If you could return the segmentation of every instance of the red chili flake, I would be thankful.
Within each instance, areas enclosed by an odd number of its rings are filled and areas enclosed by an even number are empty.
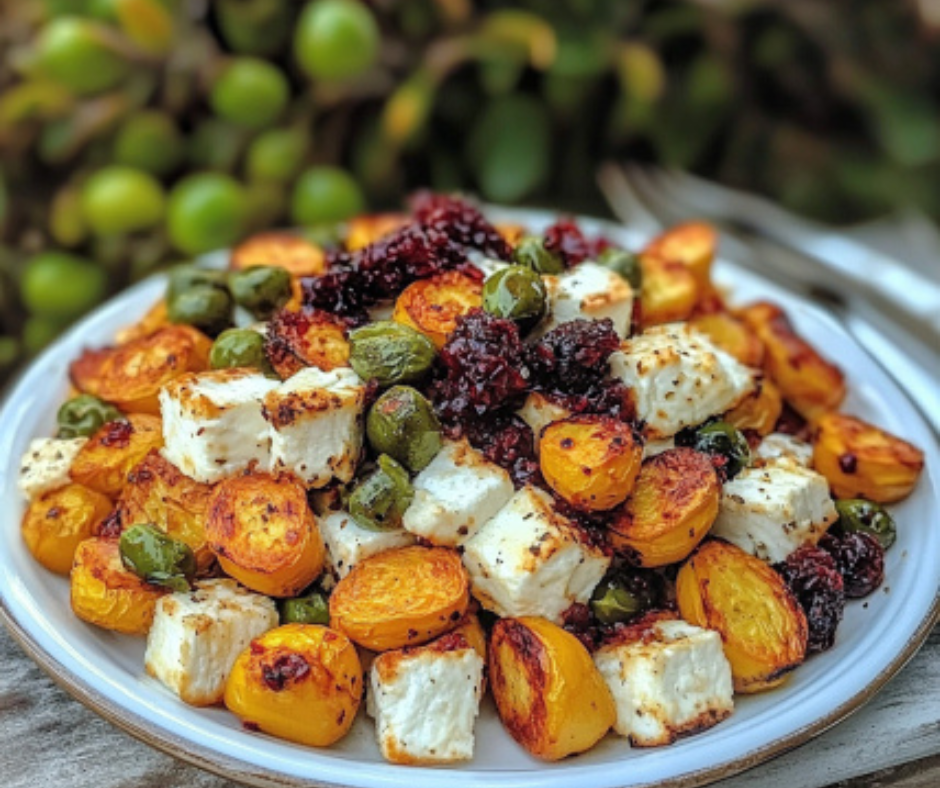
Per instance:
[[[102,436],[100,441],[103,446],[111,448],[125,448],[129,445],[130,439],[134,432],[133,426],[127,421],[114,421],[107,424],[102,427]]]

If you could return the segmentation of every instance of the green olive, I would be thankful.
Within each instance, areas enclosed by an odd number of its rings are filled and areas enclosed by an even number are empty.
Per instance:
[[[132,115],[125,120],[117,132],[114,143],[113,156],[116,163],[146,171],[158,176],[165,175],[174,170],[181,162],[184,152],[184,144],[183,137],[173,118],[167,113],[157,110],[143,110]]]
[[[296,224],[305,226],[342,221],[363,212],[365,208],[365,199],[359,185],[353,177],[343,169],[327,166],[317,166],[309,168],[300,174],[294,186],[291,205],[292,218]]]
[[[391,388],[381,395],[372,406],[367,418],[366,428],[369,441],[376,452],[387,454],[415,473],[426,467],[441,448],[442,442],[439,422],[428,400],[414,388],[399,385]]]
[[[188,545],[169,536],[152,523],[134,525],[122,533],[119,542],[119,549],[122,562],[125,567],[144,580],[149,583],[170,588],[175,591],[184,592],[189,590],[196,571],[196,562],[193,552]]]
[[[750,464],[751,458],[750,448],[746,438],[741,431],[724,421],[712,421],[699,426],[682,430],[676,437],[676,445],[690,447],[698,451],[712,455],[721,461],[716,467],[723,478],[731,479]]]
[[[235,302],[249,311],[256,319],[265,320],[269,318],[292,297],[292,286],[290,274],[284,268],[258,265],[234,272],[229,276],[228,285]]]
[[[215,341],[211,349],[209,359],[210,365],[213,369],[234,368],[256,368],[266,372],[270,369],[264,350],[265,340],[261,334],[251,329],[232,328],[222,332]]]
[[[348,499],[348,506],[350,514],[360,526],[369,530],[393,530],[401,527],[402,519],[405,511],[411,503],[414,493],[407,471],[389,455],[381,454],[378,459],[376,469],[354,488]]]
[[[483,309],[498,317],[518,321],[525,327],[530,327],[537,323],[545,313],[547,298],[546,288],[540,275],[527,266],[513,265],[499,271],[488,278],[483,285]]]
[[[222,289],[226,289],[227,274],[223,271],[205,268],[190,264],[181,264],[170,270],[166,298],[171,301],[181,294],[197,287],[206,286]]]
[[[112,165],[99,170],[87,179],[82,190],[81,203],[85,219],[94,233],[101,237],[150,229],[162,221],[165,209],[165,196],[161,184],[149,173],[131,167]]]
[[[57,415],[58,430],[57,437],[64,438],[89,437],[95,433],[106,423],[123,418],[122,413],[115,407],[89,394],[82,394],[67,401],[60,406]]]
[[[629,283],[634,292],[639,292],[642,286],[642,269],[638,256],[626,250],[614,248],[605,249],[599,256],[598,263],[614,271]]]
[[[541,238],[534,236],[527,236],[520,239],[513,251],[513,261],[518,265],[527,267],[540,274],[560,274],[566,269],[561,257],[545,249]]]
[[[64,323],[80,315],[102,300],[108,289],[107,274],[103,268],[90,260],[66,253],[48,251],[37,254],[27,262],[21,275],[20,290],[23,303],[34,317],[46,318],[53,322]]]
[[[270,129],[253,140],[247,152],[245,166],[249,179],[256,181],[273,181],[279,183],[289,183],[300,168],[309,149],[309,132],[301,128]]]
[[[629,574],[623,571],[607,576],[595,589],[590,604],[594,615],[600,623],[607,625],[628,621],[657,606],[662,595],[663,582],[659,576],[651,572],[638,570]]]
[[[113,88],[125,78],[129,69],[128,64],[111,42],[111,33],[108,26],[92,21],[69,16],[54,19],[43,26],[36,43],[36,59],[39,72],[53,81],[80,95],[92,94]]]
[[[171,323],[188,324],[211,336],[216,336],[231,325],[232,317],[233,301],[228,291],[208,285],[201,285],[179,293],[168,301],[168,316]]]
[[[190,175],[174,184],[167,206],[167,226],[169,237],[174,246],[184,253],[194,255],[229,246],[240,238],[244,231],[248,212],[248,204],[244,188],[235,180],[225,174],[203,172]]]
[[[370,68],[377,57],[382,37],[370,7],[357,0],[318,0],[308,4],[297,19],[294,36],[294,55],[302,70],[309,76],[318,80],[342,80],[358,76]]]
[[[349,337],[351,346],[350,363],[357,374],[365,380],[373,379],[383,386],[419,380],[429,371],[437,355],[435,346],[424,334],[410,327],[394,321],[379,321],[351,332]]]
[[[224,119],[243,127],[253,129],[264,128],[274,123],[283,112],[290,98],[290,89],[286,76],[278,67],[264,60],[251,57],[240,57],[234,59],[224,68],[211,88],[209,99],[214,112]]]
[[[845,499],[834,502],[839,515],[838,526],[845,532],[864,532],[875,538],[886,551],[896,542],[897,528],[894,520],[886,509],[877,503],[862,499]]]
[[[279,603],[280,613],[280,621],[282,625],[291,623],[306,624],[329,625],[329,608],[326,596],[321,591],[314,591],[299,597],[283,600]]]

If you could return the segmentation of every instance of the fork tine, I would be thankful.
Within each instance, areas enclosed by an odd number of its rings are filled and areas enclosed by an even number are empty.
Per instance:
[[[648,210],[656,216],[662,224],[671,224],[688,217],[679,203],[675,200],[663,195],[662,190],[653,182],[646,169],[633,165],[625,167],[625,174],[631,185]]]
[[[614,214],[623,222],[643,232],[654,233],[661,229],[662,223],[647,207],[631,184],[622,166],[611,162],[607,162],[601,165],[597,175],[598,185]]]

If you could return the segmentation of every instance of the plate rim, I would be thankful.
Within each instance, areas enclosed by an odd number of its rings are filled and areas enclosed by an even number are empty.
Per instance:
[[[275,785],[279,788],[338,788],[346,784],[296,776],[242,759],[174,732],[102,693],[80,676],[70,671],[43,649],[17,617],[0,592],[0,621],[28,656],[42,668],[59,687],[87,707],[142,742],[174,757],[224,777],[264,788]],[[632,783],[630,788],[647,788],[654,785],[664,788],[695,788],[739,773],[803,744],[848,717],[871,699],[912,659],[940,619],[940,591],[938,587],[925,614],[904,645],[880,672],[858,691],[835,708],[808,724],[784,734],[732,760],[676,776],[642,783]],[[103,319],[105,311],[155,285],[151,277],[113,297],[74,326],[54,343],[10,385],[3,399],[3,413],[37,362],[55,355],[58,347],[73,341],[93,318]],[[558,212],[500,208],[492,213],[534,223],[556,216]],[[597,227],[608,227],[622,234],[633,232],[631,228],[580,215],[578,219]],[[922,419],[918,407],[902,383],[894,382],[909,407]],[[869,357],[868,351],[844,329],[845,337]]]

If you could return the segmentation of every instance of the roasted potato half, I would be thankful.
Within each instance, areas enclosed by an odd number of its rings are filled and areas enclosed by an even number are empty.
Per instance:
[[[550,423],[542,432],[539,444],[540,467],[545,480],[553,490],[574,506],[584,509],[599,511],[609,510],[624,501],[632,491],[639,472],[642,458],[642,446],[635,436],[630,426],[614,418],[596,415],[581,415]]]
[[[319,276],[327,271],[327,264],[324,252],[319,246],[301,237],[287,233],[275,232],[266,232],[251,236],[233,249],[230,259],[230,268],[240,270],[260,265],[284,268],[294,277]]]
[[[783,411],[783,402],[779,389],[771,380],[765,378],[758,383],[756,390],[725,415],[725,421],[740,430],[753,430],[763,437],[774,431],[776,425]]]
[[[282,310],[268,324],[265,343],[265,353],[273,368],[282,379],[286,379],[307,367],[313,366],[325,371],[349,366],[350,346],[342,325],[332,316],[324,312],[294,311]]]
[[[910,494],[917,482],[924,465],[924,453],[906,441],[857,418],[839,413],[827,413],[816,422],[818,430],[814,446],[814,467],[827,478],[834,495],[839,498],[864,498],[879,503],[897,502]]]
[[[678,562],[686,558],[705,536],[716,518],[719,510],[721,487],[717,473],[708,455],[688,448],[673,448],[649,458],[643,464],[631,496],[621,516],[614,518],[608,529],[609,540],[614,549],[630,556],[644,567],[659,567]]]
[[[325,560],[325,549],[314,514],[308,505],[305,488],[293,476],[254,472],[228,478],[216,485],[209,498],[206,525],[206,539],[211,550],[218,558],[223,571],[250,589],[272,597],[292,597],[312,583],[322,572]]]
[[[157,451],[153,450],[128,474],[127,481],[118,499],[117,508],[122,525],[126,528],[137,524],[152,523],[175,539],[183,542],[193,550],[199,569],[207,569],[216,558],[207,545],[205,526],[212,486],[194,481],[180,471]]]
[[[731,665],[735,692],[753,693],[779,686],[787,674],[805,660],[808,632],[805,615],[780,576],[763,561],[728,543],[716,540],[706,542],[680,569],[677,580],[677,600],[682,618],[692,624],[718,631],[722,637],[725,653]]]
[[[424,643],[453,628],[465,613],[469,603],[468,577],[459,555],[450,549],[413,546],[382,552],[355,565],[350,573],[337,584],[330,599],[330,616],[331,626],[347,635],[360,646],[377,651],[382,651]]]
[[[70,367],[71,380],[78,389],[115,405],[125,412],[159,415],[158,393],[164,384],[184,373],[202,371],[208,368],[208,359],[212,343],[210,339],[190,326],[170,325],[118,346],[96,350],[86,350]]]
[[[121,345],[148,336],[156,331],[169,325],[167,303],[165,299],[159,299],[148,311],[141,320],[119,331],[116,337],[117,344]]]
[[[640,322],[642,329],[665,323],[686,320],[691,314],[699,297],[699,288],[695,277],[689,268],[682,263],[667,259],[651,254],[641,254],[640,261],[643,276],[641,290]]]
[[[352,218],[348,223],[345,245],[349,251],[357,251],[378,241],[405,225],[409,220],[407,215],[395,213],[384,213],[380,214],[364,215]]]
[[[742,322],[726,312],[714,312],[693,317],[689,322],[691,326],[708,337],[716,345],[749,367],[760,368],[764,357],[764,346],[755,333]]]
[[[116,498],[126,484],[129,472],[153,450],[161,448],[163,444],[162,422],[160,418],[144,414],[130,414],[125,421],[109,422],[90,438],[77,455],[70,468],[70,477],[76,482],[112,498]]]
[[[33,557],[48,570],[61,575],[68,575],[71,569],[76,549],[81,542],[93,536],[98,523],[110,513],[112,507],[109,499],[100,493],[78,484],[69,484],[33,500],[24,515],[21,530],[24,541]]]
[[[457,271],[450,271],[409,285],[400,295],[394,305],[393,320],[423,332],[440,349],[456,326],[457,319],[482,304],[482,288],[480,283]]]
[[[513,223],[501,223],[497,222],[494,226],[497,231],[508,244],[513,247],[517,245],[521,238],[525,236],[528,232],[526,227],[522,225]]]
[[[252,641],[250,646],[237,658],[226,682],[224,703],[246,726],[274,736],[306,745],[321,747],[329,746],[345,736],[355,720],[363,690],[362,668],[355,647],[345,635],[323,626],[306,624],[289,624],[269,631]]]
[[[468,612],[458,623],[456,627],[448,633],[445,637],[458,635],[464,638],[468,645],[476,651],[480,657],[486,660],[487,652],[486,634],[479,620],[478,616],[474,613]]]
[[[775,305],[767,303],[756,303],[739,312],[741,319],[754,331],[765,347],[765,368],[785,399],[798,413],[811,422],[826,412],[836,409],[845,397],[846,390],[844,378],[838,367],[823,358],[817,351],[795,332],[783,310]]]
[[[685,265],[694,276],[701,292],[708,291],[711,283],[711,268],[715,257],[718,244],[718,235],[714,227],[701,221],[693,221],[671,227],[651,241],[644,250],[644,254],[648,254]]]
[[[102,628],[132,635],[146,635],[152,624],[157,600],[169,590],[147,583],[122,565],[117,539],[96,537],[81,542],[75,552],[70,584],[70,598],[72,610],[78,618]]]
[[[489,647],[489,680],[500,718],[508,731],[528,752],[549,762],[588,750],[606,734],[616,719],[614,702],[606,685],[586,649],[577,638],[545,619],[530,617],[500,619],[494,626]]]

